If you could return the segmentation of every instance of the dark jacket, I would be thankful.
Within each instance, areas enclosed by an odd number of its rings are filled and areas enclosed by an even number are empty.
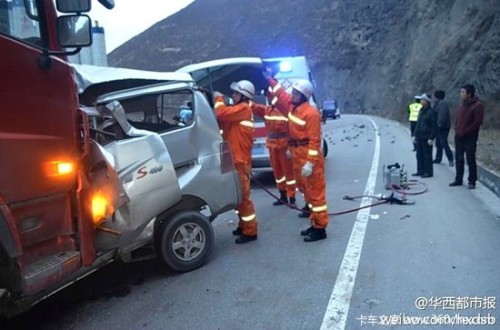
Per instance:
[[[437,114],[437,125],[439,129],[450,129],[451,125],[450,124],[451,120],[450,119],[450,113],[448,105],[444,100],[439,100],[435,103],[434,108]]]
[[[429,106],[425,108],[421,107],[416,125],[413,136],[418,140],[425,140],[432,139],[432,140],[436,137],[437,131],[437,115],[435,110]]]
[[[456,119],[455,124],[455,133],[457,137],[477,137],[484,118],[484,106],[482,102],[476,97],[475,98],[464,100],[459,108]]]

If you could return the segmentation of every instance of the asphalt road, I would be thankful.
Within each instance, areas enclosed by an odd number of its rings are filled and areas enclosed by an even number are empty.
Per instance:
[[[420,329],[445,329],[444,322],[484,322],[482,326],[463,325],[456,328],[500,328],[500,245],[500,204],[498,199],[480,184],[476,190],[469,190],[465,187],[448,187],[454,176],[454,170],[443,164],[434,166],[435,177],[422,180],[428,189],[426,193],[408,196],[415,205],[385,204],[330,217],[327,240],[305,244],[298,232],[308,226],[308,220],[297,218],[297,212],[284,206],[273,207],[271,198],[257,185],[253,185],[252,195],[259,220],[259,240],[242,246],[235,245],[231,231],[236,227],[236,215],[228,213],[214,220],[215,250],[208,264],[192,273],[176,274],[166,269],[157,261],[128,264],[115,263],[43,302],[25,314],[1,324],[0,328],[31,329],[366,329],[384,329],[382,322],[394,322],[389,328],[415,328],[407,323],[420,323]],[[397,123],[376,117],[344,115],[338,120],[329,120],[323,129],[330,147],[327,162],[327,191],[329,212],[336,213],[374,203],[376,199],[343,200],[343,196],[390,194],[383,186],[382,167],[397,162],[405,165],[409,174],[415,172],[416,162],[407,129]],[[275,192],[271,174],[258,174],[257,179]],[[408,192],[417,193],[425,186],[414,184]]]

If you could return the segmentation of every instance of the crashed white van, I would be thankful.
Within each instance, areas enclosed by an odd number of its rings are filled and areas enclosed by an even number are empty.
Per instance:
[[[234,209],[241,200],[241,189],[228,144],[223,141],[211,106],[190,75],[183,73],[162,73],[116,68],[74,65],[81,101],[90,119],[89,127],[93,138],[112,158],[122,184],[127,185],[132,175],[155,177],[155,168],[145,172],[140,165],[152,157],[162,157],[155,151],[168,152],[172,169],[168,172],[180,191],[178,201],[167,208],[156,205],[148,223],[141,228],[140,238],[134,242],[138,246],[150,246],[163,261],[175,271],[189,271],[205,263],[213,246],[214,236],[210,222],[222,213]],[[149,190],[150,186],[144,186],[137,195],[129,196],[133,205],[148,205],[154,200],[163,201],[167,196],[157,196],[161,191]],[[119,221],[111,221],[109,230],[121,232]],[[165,173],[164,168],[156,168],[157,172]],[[147,144],[148,140],[153,141],[156,145]],[[126,214],[124,218],[130,218],[134,215]],[[146,140],[140,136],[150,136]],[[135,259],[132,253],[129,258]],[[159,140],[163,148],[158,145]]]

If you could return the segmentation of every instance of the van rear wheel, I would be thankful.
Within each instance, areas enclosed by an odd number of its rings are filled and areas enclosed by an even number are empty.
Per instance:
[[[198,268],[205,264],[208,259],[214,244],[214,234],[213,229],[208,219],[200,213],[193,211],[182,211],[175,214],[168,218],[160,225],[159,230],[155,244],[157,253],[160,259],[170,268],[179,272],[188,272]]]

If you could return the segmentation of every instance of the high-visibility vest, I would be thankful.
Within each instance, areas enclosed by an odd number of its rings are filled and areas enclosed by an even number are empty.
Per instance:
[[[419,112],[422,106],[420,103],[416,102],[415,102],[409,105],[409,121],[414,122],[416,122],[417,121]]]

